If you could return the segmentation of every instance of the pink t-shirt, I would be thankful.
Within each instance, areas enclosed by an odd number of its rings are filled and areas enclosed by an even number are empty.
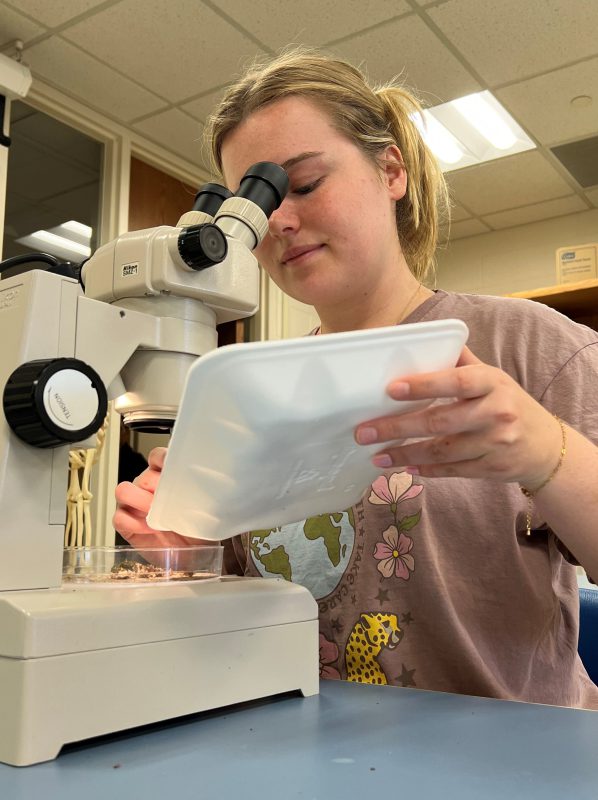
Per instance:
[[[306,586],[318,601],[320,621],[320,668],[321,676],[535,702],[598,709],[598,688],[591,682],[577,654],[579,602],[575,567],[554,534],[545,528],[525,537],[526,500],[516,484],[502,484],[483,480],[414,478],[400,469],[389,470],[367,489],[360,503],[353,508],[238,537],[228,549],[229,569],[266,577],[280,576]],[[408,317],[405,322],[452,318],[464,319],[470,330],[469,346],[479,358],[506,371],[548,409],[598,444],[598,333],[532,301],[437,292]],[[533,527],[542,528],[542,520],[534,517]],[[357,382],[367,378],[356,373]]]

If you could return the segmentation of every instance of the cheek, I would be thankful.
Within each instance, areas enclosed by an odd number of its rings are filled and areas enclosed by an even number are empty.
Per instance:
[[[262,267],[270,274],[275,263],[274,250],[274,243],[270,236],[267,234],[260,244],[253,251],[253,253]]]

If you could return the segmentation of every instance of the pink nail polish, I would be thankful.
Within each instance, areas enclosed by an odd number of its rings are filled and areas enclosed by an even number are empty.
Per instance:
[[[410,385],[405,382],[397,381],[389,385],[388,392],[389,396],[393,399],[398,400],[408,397],[410,390]]]
[[[405,472],[411,475],[415,475],[417,476],[421,474],[419,468],[415,466],[408,466],[406,467],[405,468]]]
[[[386,468],[392,466],[392,461],[391,457],[387,454],[378,454],[372,458],[372,463],[376,466],[380,468]]]
[[[365,445],[371,444],[377,442],[378,436],[376,429],[372,427],[366,427],[358,429],[356,436],[356,440],[358,444]]]

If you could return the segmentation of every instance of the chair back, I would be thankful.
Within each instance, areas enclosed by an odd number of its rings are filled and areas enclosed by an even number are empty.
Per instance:
[[[580,604],[580,626],[578,651],[586,669],[594,683],[598,684],[598,589],[579,588]]]

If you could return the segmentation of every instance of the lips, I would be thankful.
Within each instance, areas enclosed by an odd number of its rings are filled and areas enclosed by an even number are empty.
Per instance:
[[[314,245],[298,246],[286,250],[283,254],[281,260],[282,264],[287,264],[299,261],[300,259],[309,254],[321,249],[324,246],[320,244],[312,244]]]

